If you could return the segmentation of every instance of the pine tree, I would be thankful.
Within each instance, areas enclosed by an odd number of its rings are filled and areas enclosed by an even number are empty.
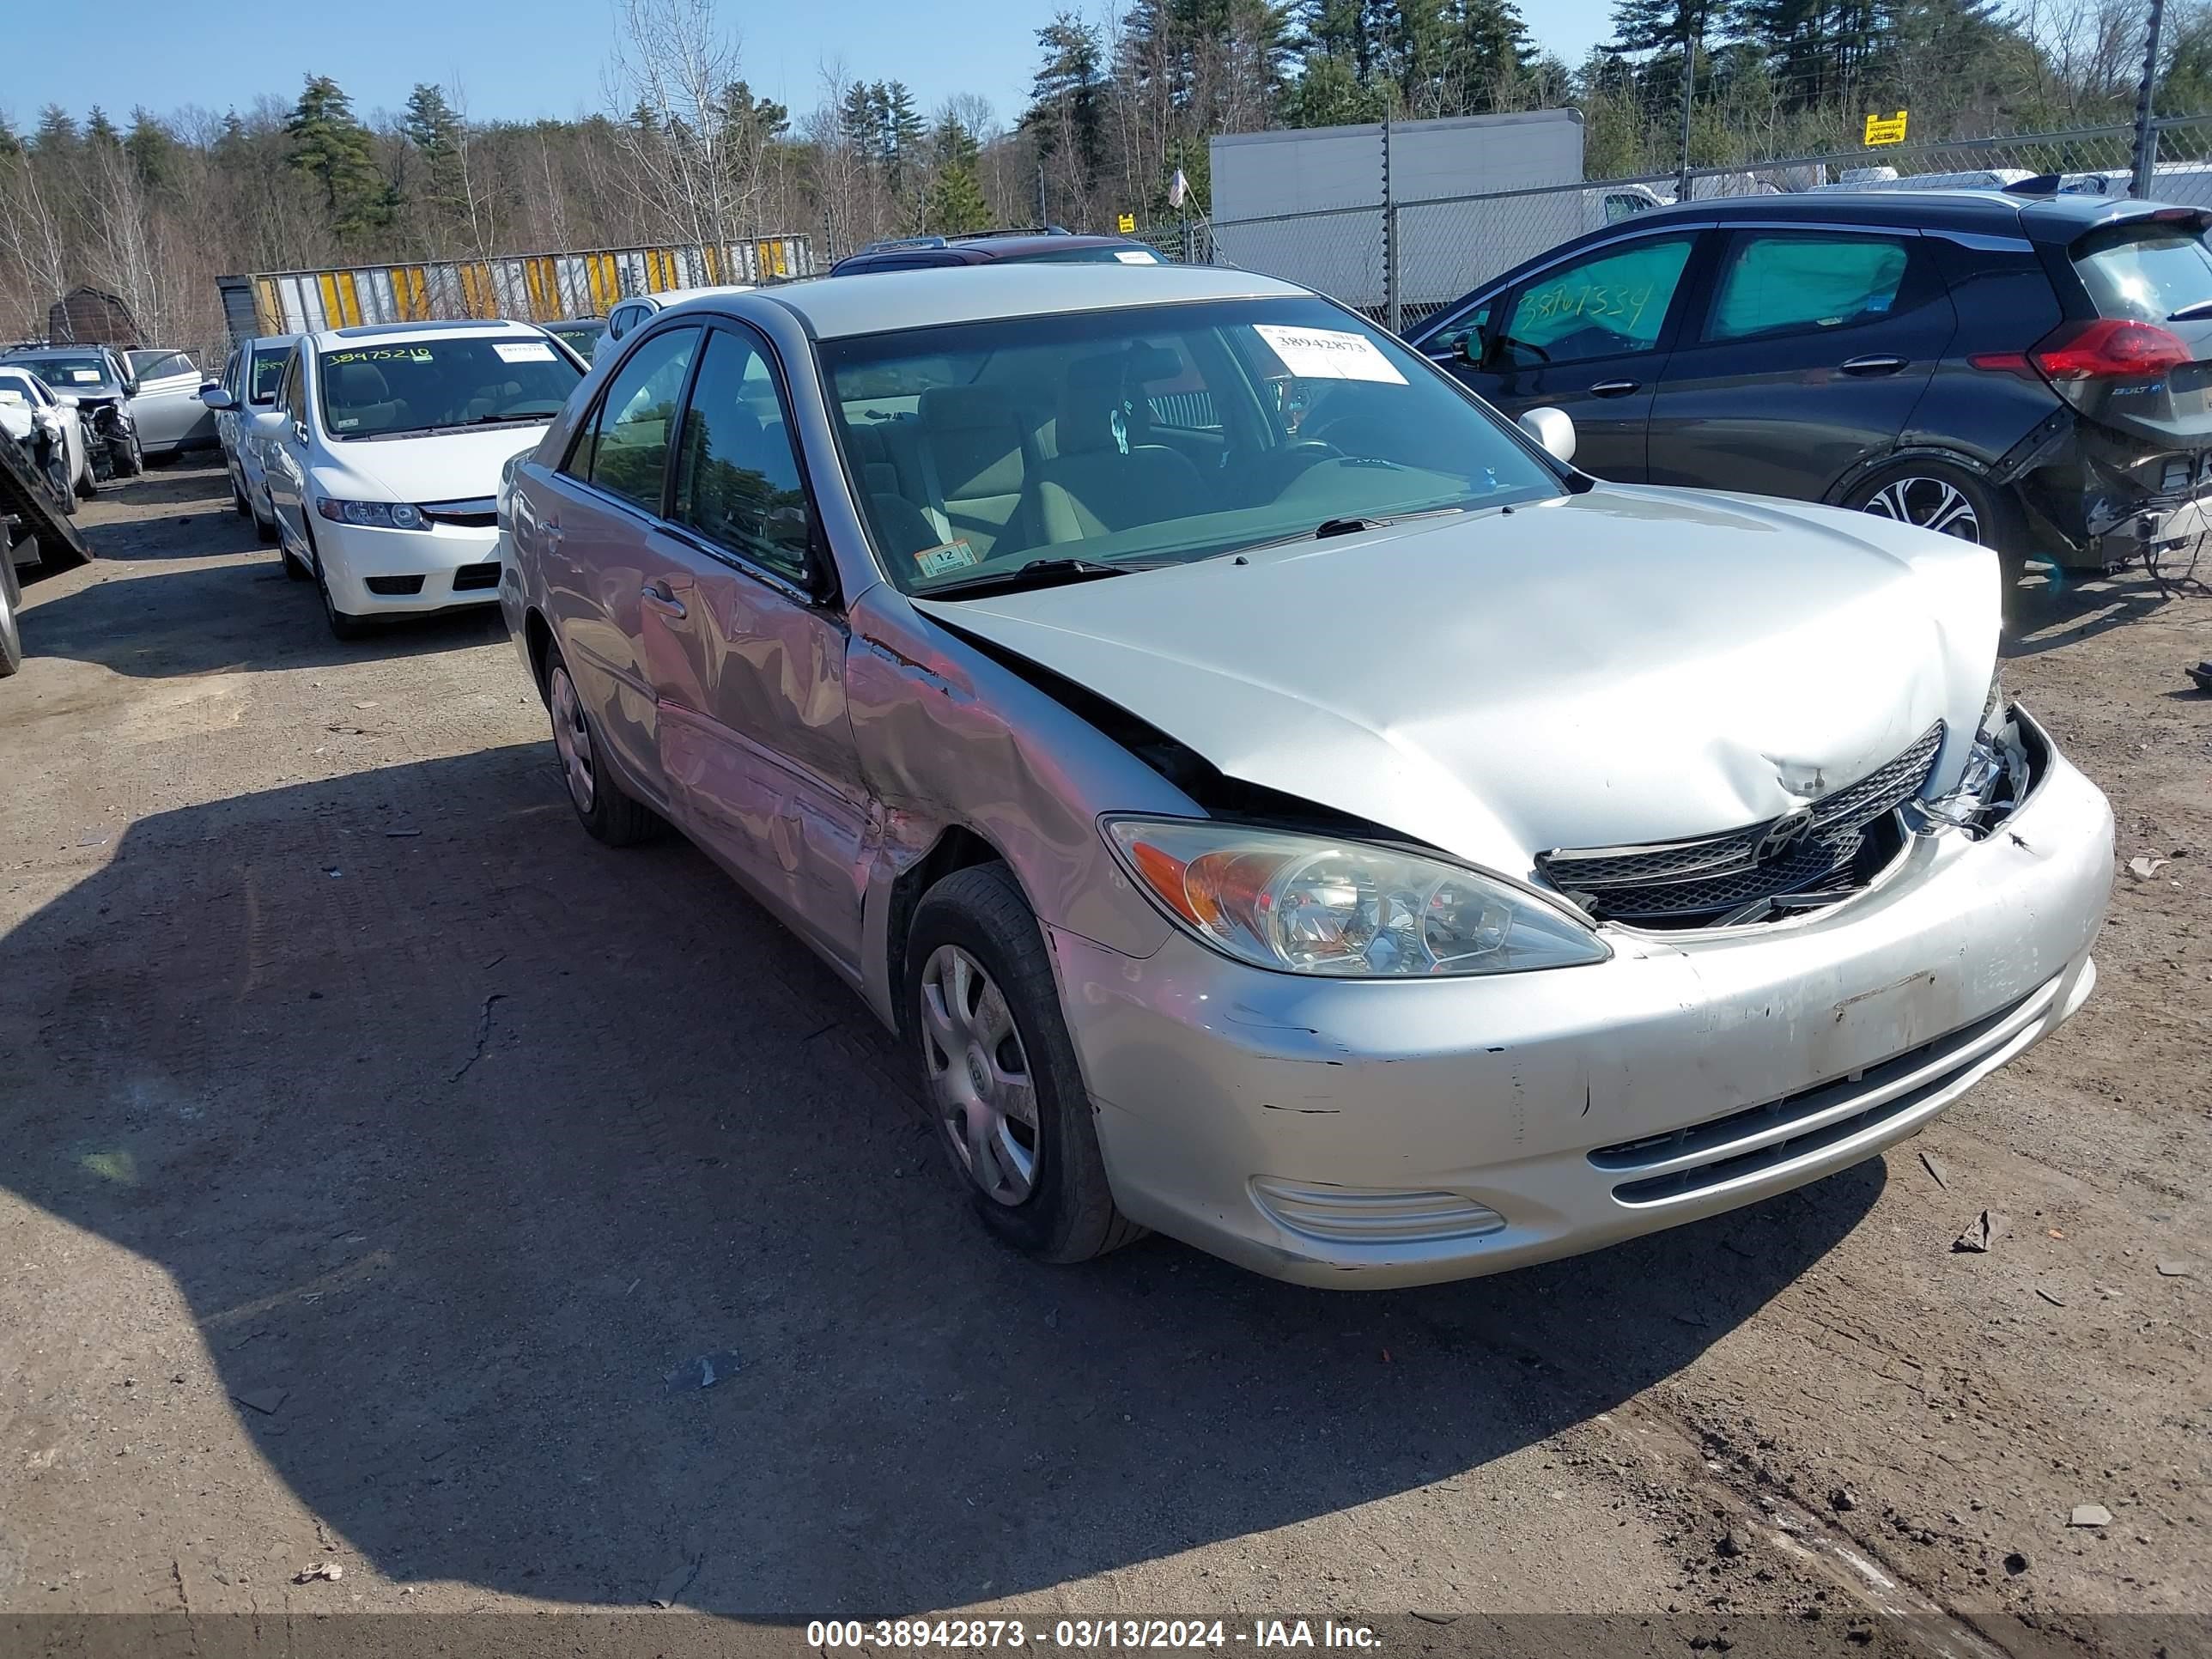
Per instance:
[[[1095,184],[1103,155],[1106,88],[1103,81],[1101,46],[1097,31],[1073,12],[1062,11],[1036,35],[1045,58],[1033,77],[1030,106],[1023,118],[1023,125],[1033,134],[1040,157],[1066,167],[1079,194],[1086,195]]]
[[[112,149],[120,145],[122,135],[100,106],[94,105],[88,111],[83,135],[88,144],[101,148]]]
[[[31,146],[39,154],[48,155],[65,154],[76,149],[82,139],[74,118],[58,105],[50,104],[42,107]]]
[[[313,178],[321,188],[331,228],[343,238],[389,224],[396,206],[392,193],[375,168],[371,134],[352,114],[349,99],[331,78],[312,75],[284,130],[291,142],[289,161],[293,168]]]
[[[975,171],[981,150],[977,138],[955,117],[946,114],[929,137],[937,171],[925,208],[925,228],[946,235],[987,228],[991,216]]]
[[[401,131],[422,158],[428,179],[423,201],[439,218],[450,222],[466,216],[470,206],[463,155],[464,132],[462,120],[437,86],[421,82],[412,88],[401,124]]]
[[[170,182],[175,171],[179,144],[173,134],[147,110],[140,106],[132,111],[132,124],[124,140],[124,147],[129,154],[140,179],[149,189],[160,189]]]

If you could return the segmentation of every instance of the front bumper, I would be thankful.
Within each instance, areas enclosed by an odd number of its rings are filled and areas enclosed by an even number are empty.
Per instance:
[[[1608,930],[1614,958],[1591,967],[1480,979],[1383,983],[1302,979],[1235,964],[1176,933],[1152,957],[1131,959],[1060,930],[1052,936],[1063,995],[1117,1202],[1132,1218],[1267,1274],[1317,1285],[1381,1287],[1473,1276],[1572,1254],[1739,1206],[1842,1170],[1917,1132],[1981,1078],[2053,1030],[2084,1002],[2095,980],[2090,953],[2112,884],[2112,816],[2102,794],[2046,744],[2049,759],[2028,799],[1990,837],[1973,842],[1955,831],[1917,837],[1880,885],[1830,913],[1692,939]]]
[[[337,609],[357,617],[417,613],[496,602],[500,538],[496,527],[434,523],[428,530],[398,530],[339,524],[318,517],[313,525],[315,544]]]

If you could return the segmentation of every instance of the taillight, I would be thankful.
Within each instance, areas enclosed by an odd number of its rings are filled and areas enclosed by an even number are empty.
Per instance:
[[[2160,375],[2193,361],[2190,348],[2178,335],[2155,325],[2130,319],[2104,319],[2084,323],[2065,325],[2033,348],[2028,356],[2043,374],[2054,382],[2148,378]]]

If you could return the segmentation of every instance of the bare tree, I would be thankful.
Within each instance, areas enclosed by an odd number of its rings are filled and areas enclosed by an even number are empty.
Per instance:
[[[635,186],[676,240],[725,246],[744,228],[730,156],[726,153],[726,93],[739,78],[740,56],[738,37],[721,27],[714,0],[621,0],[608,82]]]

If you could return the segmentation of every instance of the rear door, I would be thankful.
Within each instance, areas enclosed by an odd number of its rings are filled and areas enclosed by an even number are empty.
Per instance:
[[[830,592],[812,501],[770,346],[742,325],[717,324],[708,337],[690,394],[667,520],[652,538],[662,579],[647,590],[641,622],[645,659],[658,696],[659,747],[672,818],[834,961],[856,966],[860,944],[860,890],[854,879],[867,815],[843,690],[848,628]]]
[[[635,791],[658,807],[667,799],[658,749],[656,696],[641,637],[642,597],[649,588],[665,592],[665,541],[653,532],[665,509],[672,422],[700,344],[701,328],[688,324],[647,335],[621,359],[558,471],[538,471],[531,552],[539,563],[551,626],[598,738],[614,751],[617,765]]]
[[[1958,328],[1931,243],[1911,231],[1747,227],[1723,232],[1710,283],[1659,378],[1649,450],[1650,481],[1815,500],[1863,465],[1893,450]]]
[[[1484,316],[1479,363],[1448,362],[1444,365],[1466,384],[1511,416],[1541,404],[1559,408],[1573,418],[1577,435],[1577,465],[1601,479],[1640,483],[1647,472],[1647,429],[1653,398],[1692,280],[1701,232],[1692,228],[1604,243],[1532,275],[1493,301]],[[1476,313],[1454,324],[1454,332],[1472,324]]]

